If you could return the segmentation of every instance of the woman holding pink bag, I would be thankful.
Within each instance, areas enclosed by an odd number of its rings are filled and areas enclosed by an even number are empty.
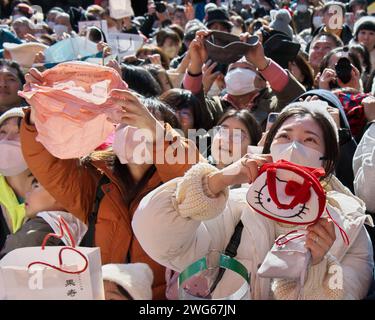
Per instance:
[[[132,263],[139,262],[148,263],[154,274],[153,299],[165,299],[165,268],[154,261],[143,251],[131,228],[132,217],[142,198],[151,191],[165,182],[182,175],[192,166],[186,162],[170,164],[166,159],[173,157],[176,152],[191,156],[194,161],[200,161],[200,156],[194,145],[183,138],[171,128],[178,126],[177,118],[171,109],[155,99],[142,99],[127,90],[113,90],[111,101],[122,108],[121,121],[124,125],[117,127],[113,150],[91,154],[82,161],[78,159],[60,159],[55,157],[40,143],[35,139],[38,133],[34,123],[34,112],[32,107],[27,112],[21,127],[21,138],[24,156],[34,175],[52,196],[68,211],[83,221],[87,223],[95,210],[95,202],[98,209],[96,217],[94,245],[101,248],[102,264],[113,263]],[[138,159],[134,155],[141,140],[136,140],[137,128],[145,130],[151,134],[144,141],[150,152],[147,159]],[[43,83],[43,75],[33,68],[26,77],[27,84]],[[170,137],[166,142],[164,136]],[[102,195],[98,200],[98,192]]]

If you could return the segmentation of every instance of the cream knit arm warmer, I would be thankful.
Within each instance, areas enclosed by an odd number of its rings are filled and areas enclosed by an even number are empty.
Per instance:
[[[176,197],[179,213],[182,217],[197,220],[209,220],[214,218],[224,211],[229,195],[229,190],[228,188],[218,195],[214,195],[209,189],[207,179],[208,174],[218,171],[216,167],[206,163],[200,163],[193,166],[185,175],[178,185],[176,192]]]
[[[304,290],[304,299],[353,299],[358,300],[364,298],[368,292],[371,282],[374,266],[371,241],[363,225],[356,238],[350,244],[350,246],[342,258],[338,262],[329,252],[321,263],[310,267],[305,283]],[[293,280],[287,280],[282,279],[274,281],[273,292],[276,299],[296,299],[297,282]]]
[[[340,269],[340,265],[332,255],[327,254],[325,258],[318,264],[311,266],[308,271],[303,291],[302,299],[311,300],[338,300],[343,298],[344,294],[342,282],[335,280],[336,271]],[[279,279],[275,279],[272,286],[273,293],[275,298],[281,300],[286,300],[297,299],[298,293],[298,285],[299,280]]]

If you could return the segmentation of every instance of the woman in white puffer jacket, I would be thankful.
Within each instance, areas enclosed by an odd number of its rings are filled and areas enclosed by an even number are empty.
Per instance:
[[[147,195],[140,204],[134,216],[132,225],[136,236],[144,250],[155,260],[166,267],[181,272],[192,263],[204,256],[211,250],[224,251],[232,235],[237,224],[241,220],[244,226],[236,257],[249,271],[251,278],[251,299],[295,299],[298,295],[298,281],[287,279],[270,279],[258,277],[257,271],[277,238],[297,228],[288,224],[282,224],[268,219],[254,211],[246,201],[247,189],[228,190],[230,185],[254,181],[262,164],[271,160],[269,155],[263,155],[252,159],[243,159],[220,171],[208,164],[203,163],[195,165],[183,177],[172,180]],[[365,297],[371,284],[373,268],[372,246],[364,226],[366,221],[372,224],[371,218],[365,215],[365,205],[361,200],[351,194],[332,174],[338,154],[338,144],[337,129],[333,120],[319,102],[304,102],[291,105],[284,110],[269,132],[264,148],[264,152],[270,152],[274,161],[284,159],[301,165],[313,167],[323,166],[327,174],[321,181],[327,196],[327,207],[332,217],[346,233],[349,239],[349,246],[345,244],[338,229],[324,213],[317,223],[307,228],[306,247],[311,251],[312,261],[308,269],[303,289],[303,299],[361,299]],[[227,296],[237,290],[241,284],[239,279],[226,271],[213,293],[213,298]],[[292,155],[285,159],[287,153],[283,150],[291,145],[297,146]]]

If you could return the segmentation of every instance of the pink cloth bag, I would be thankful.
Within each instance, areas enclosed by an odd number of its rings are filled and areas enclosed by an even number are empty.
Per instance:
[[[112,89],[127,89],[128,87],[119,74],[112,68],[81,62],[69,62],[60,64],[42,73],[45,81],[42,85],[32,84],[29,90],[19,92],[20,96],[26,99],[35,111],[35,123],[38,133],[36,140],[43,144],[46,149],[53,155],[61,159],[68,159],[86,156],[102,144],[114,131],[114,124],[119,123],[121,107],[110,102],[111,93]]]

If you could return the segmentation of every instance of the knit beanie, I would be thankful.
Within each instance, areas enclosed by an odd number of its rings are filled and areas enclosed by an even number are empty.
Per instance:
[[[354,36],[356,40],[359,32],[359,31],[364,30],[368,30],[375,31],[375,17],[373,16],[364,16],[366,17],[362,17],[357,21],[355,22],[354,27]]]
[[[151,287],[153,282],[153,275],[152,271],[148,265],[144,263],[130,263],[128,264],[108,264],[102,266],[102,272],[103,280],[107,280],[115,283],[123,287],[130,295],[134,300],[152,300],[152,291]]]
[[[24,116],[23,108],[19,107],[14,107],[16,108],[12,108],[5,112],[0,116],[0,125],[8,119],[10,118],[17,117],[23,118]]]
[[[291,21],[291,16],[288,10],[284,9],[279,9],[281,10],[278,10],[275,16],[275,20],[271,22],[270,27],[276,30],[284,33],[288,36],[289,36],[292,41],[293,37],[293,30],[290,26],[289,24]]]

